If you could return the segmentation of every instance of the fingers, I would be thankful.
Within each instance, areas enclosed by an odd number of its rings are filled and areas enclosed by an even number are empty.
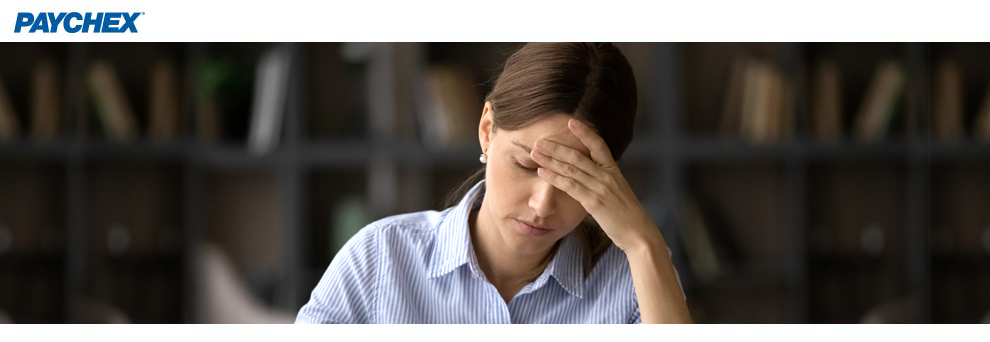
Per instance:
[[[597,205],[595,199],[599,197],[589,189],[571,178],[563,176],[555,172],[543,167],[537,169],[540,177],[552,185],[564,191],[570,196],[581,203],[586,210],[593,205]]]
[[[531,152],[531,157],[543,168],[551,170],[556,174],[571,179],[575,181],[584,187],[593,190],[595,181],[594,178],[582,170],[568,163],[566,163],[535,150]]]
[[[582,143],[590,149],[592,159],[596,164],[604,166],[613,166],[616,164],[612,157],[607,145],[601,137],[593,131],[588,126],[573,118],[568,120],[568,128],[580,139]]]
[[[592,177],[599,178],[603,176],[604,172],[599,165],[587,157],[577,150],[568,146],[540,139],[537,141],[536,146],[530,156],[536,158],[536,154],[540,153],[552,159],[570,165],[562,166],[553,170],[571,178],[575,173],[566,167],[574,167]]]

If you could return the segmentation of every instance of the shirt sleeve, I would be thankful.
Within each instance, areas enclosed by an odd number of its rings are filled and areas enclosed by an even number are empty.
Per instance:
[[[635,301],[634,309],[628,323],[631,324],[641,324],[641,316],[640,309],[638,304],[638,300],[635,294],[635,289],[633,289],[633,297]],[[681,290],[685,300],[686,300],[686,294],[684,293],[683,286],[680,279],[679,274],[675,266],[671,265],[675,273],[675,278],[677,279],[678,285]],[[668,255],[672,257],[672,252],[669,247],[667,247]]]
[[[312,293],[309,302],[302,307],[298,313],[295,324],[341,323],[346,324],[370,323],[374,314],[379,267],[375,230],[372,226],[367,226],[354,235],[338,252]]]

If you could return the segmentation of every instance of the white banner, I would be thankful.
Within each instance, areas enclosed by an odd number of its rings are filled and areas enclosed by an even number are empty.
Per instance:
[[[990,39],[985,23],[986,3],[952,0],[938,2],[841,0],[822,2],[805,2],[785,0],[733,1],[729,0],[665,1],[614,0],[608,1],[569,0],[565,1],[503,0],[494,1],[386,0],[335,1],[287,0],[268,1],[146,0],[0,0],[0,41],[292,41],[297,42],[320,41],[946,41],[985,41]],[[87,12],[93,24],[84,33],[81,29]],[[124,13],[131,21],[125,32],[115,32],[126,23]],[[100,32],[96,32],[96,17],[100,12]],[[101,30],[106,25],[111,32]]]

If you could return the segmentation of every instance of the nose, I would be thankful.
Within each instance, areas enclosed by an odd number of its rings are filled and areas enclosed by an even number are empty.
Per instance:
[[[546,217],[554,213],[556,209],[555,193],[556,188],[548,182],[540,180],[534,188],[534,192],[530,198],[529,205],[541,218]]]

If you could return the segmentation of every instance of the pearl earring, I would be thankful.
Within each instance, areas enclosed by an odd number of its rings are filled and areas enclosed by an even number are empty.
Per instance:
[[[480,162],[483,163],[487,163],[487,156],[483,153],[482,153],[479,158]]]

